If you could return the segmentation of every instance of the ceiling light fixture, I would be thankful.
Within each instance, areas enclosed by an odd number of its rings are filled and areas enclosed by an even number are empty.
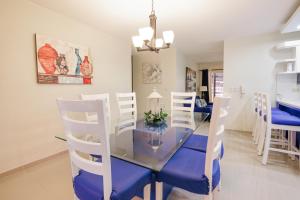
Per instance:
[[[157,18],[155,14],[154,8],[154,4],[153,0],[152,1],[152,10],[150,16],[149,15],[150,21],[150,27],[146,27],[142,28],[139,29],[139,35],[137,36],[133,36],[132,39],[133,44],[137,51],[153,51],[157,53],[158,53],[160,49],[166,49],[170,47],[174,40],[174,32],[172,31],[164,31],[163,34],[163,39],[161,38],[157,38],[156,35],[156,22]]]

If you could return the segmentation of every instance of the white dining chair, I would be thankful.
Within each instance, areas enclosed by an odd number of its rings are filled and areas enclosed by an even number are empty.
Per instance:
[[[75,194],[74,198],[83,200],[96,199],[101,199],[108,200],[112,198],[121,200],[124,199],[131,199],[140,188],[144,188],[144,199],[150,200],[150,195],[151,171],[142,167],[114,158],[111,158],[110,154],[109,139],[105,104],[104,100],[69,100],[57,99],[57,103],[64,126],[71,163],[74,190]],[[72,118],[72,113],[77,113],[81,114],[90,113],[96,113],[97,117],[97,121],[84,121]],[[96,138],[100,138],[101,143],[88,141],[81,139],[86,133],[93,134]],[[84,154],[89,155],[96,155],[101,158],[97,160],[88,160]],[[129,194],[128,181],[126,182],[128,175],[135,182],[129,181],[133,192]],[[117,177],[113,174],[117,172]],[[112,192],[112,187],[115,190]],[[124,196],[125,193],[129,196]]]
[[[220,153],[222,144],[224,129],[224,125],[228,112],[230,97],[215,97],[214,102],[214,108],[213,108],[208,137],[208,141],[206,153],[186,148],[180,148],[157,175],[156,192],[156,200],[162,200],[162,184],[165,183],[184,189],[191,192],[204,195],[205,200],[213,200],[213,190],[218,186],[220,179]]]
[[[179,126],[193,129],[194,131],[195,127],[194,112],[196,93],[194,92],[171,92],[171,125],[179,127]]]
[[[257,143],[257,153],[260,157],[262,155],[263,151],[264,144],[267,127],[267,124],[265,118],[268,114],[267,103],[268,105],[268,94],[261,92],[256,92],[256,120],[254,128],[254,141],[256,145]],[[284,148],[287,144],[287,140],[284,135],[284,131],[280,130],[272,130],[272,136],[276,141],[277,145],[281,145]],[[275,108],[275,110],[271,109],[271,115],[274,115],[283,114],[286,112],[280,111],[281,110]]]
[[[264,94],[263,97],[266,100],[264,101],[266,105],[265,107],[266,111],[264,117],[263,116],[266,129],[262,134],[260,138],[261,140],[261,144],[258,151],[263,151],[263,158],[262,163],[267,164],[268,157],[270,151],[285,153],[291,155],[296,155],[300,156],[300,151],[293,145],[293,134],[296,134],[296,132],[300,132],[300,118],[289,114],[284,112],[278,113],[272,113],[271,103],[267,94]],[[288,131],[288,138],[286,143],[282,142],[282,138],[272,137],[273,130],[279,130],[283,131],[282,134]]]
[[[127,119],[137,119],[137,109],[136,96],[135,92],[131,92],[133,93],[116,93],[116,96],[119,110],[120,118]]]

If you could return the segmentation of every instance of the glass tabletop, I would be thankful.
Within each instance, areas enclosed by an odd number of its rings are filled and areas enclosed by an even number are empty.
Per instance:
[[[146,125],[142,116],[138,115],[137,120],[131,119],[124,120],[119,120],[113,124],[110,136],[110,145],[111,155],[120,159],[146,167],[155,171],[160,171],[167,162],[189,137],[201,124],[210,114],[205,113],[195,113],[193,124],[179,123],[170,117],[163,123],[156,125]],[[55,136],[59,139],[64,139],[64,136]]]

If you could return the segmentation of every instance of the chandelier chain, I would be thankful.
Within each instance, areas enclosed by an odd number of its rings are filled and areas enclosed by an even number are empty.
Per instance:
[[[152,9],[151,13],[155,13],[154,8],[154,0],[152,0]]]

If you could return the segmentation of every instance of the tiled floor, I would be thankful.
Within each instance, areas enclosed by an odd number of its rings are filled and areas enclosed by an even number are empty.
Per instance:
[[[252,143],[251,136],[247,133],[227,131],[224,138],[225,150],[225,156],[222,161],[222,187],[221,191],[215,193],[215,200],[281,200],[300,199],[300,171],[296,161],[292,161],[284,155],[278,154],[272,154],[271,159],[266,167],[261,164],[260,157],[256,156],[255,147]],[[67,154],[62,154],[28,168],[20,170],[16,172],[0,178],[0,200],[6,200],[72,200],[73,196],[69,159]],[[202,199],[197,195],[192,194],[179,189],[174,189],[168,200],[179,200],[189,199],[191,200]],[[207,125],[196,132],[207,133]]]

